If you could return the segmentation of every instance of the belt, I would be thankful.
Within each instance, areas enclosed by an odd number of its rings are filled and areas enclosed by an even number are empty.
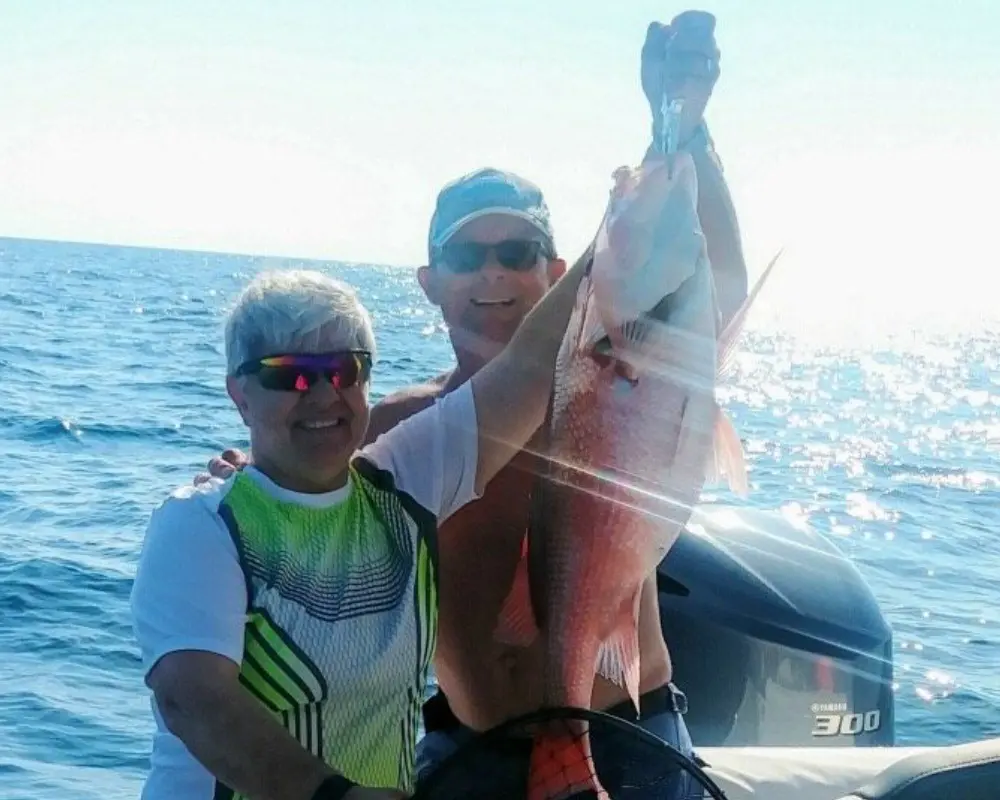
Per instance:
[[[639,696],[641,717],[654,716],[663,713],[671,712],[683,715],[688,712],[688,702],[685,694],[671,683],[652,690]],[[437,731],[452,731],[462,727],[462,723],[454,714],[445,695],[440,689],[424,703],[422,710],[425,731],[429,733]],[[637,722],[639,717],[629,699],[604,710],[606,713],[630,722]]]
[[[630,699],[603,710],[608,714],[630,722],[637,722],[640,716],[644,718],[670,712],[682,715],[686,714],[688,710],[688,703],[686,695],[673,684],[669,683],[656,689],[651,690],[639,696],[640,709],[638,715]]]

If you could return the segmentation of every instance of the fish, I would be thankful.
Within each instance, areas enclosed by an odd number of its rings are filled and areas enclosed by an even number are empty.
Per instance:
[[[730,323],[722,330],[711,265],[697,213],[697,177],[689,153],[653,154],[637,167],[621,167],[613,173],[614,184],[561,344],[539,453],[544,464],[534,494],[534,507],[520,562],[493,634],[498,641],[523,647],[544,636],[542,708],[590,709],[595,671],[625,689],[638,712],[640,665],[637,621],[642,585],[666,555],[687,522],[706,481],[726,481],[737,494],[747,494],[746,466],[741,440],[716,398],[716,387],[729,368],[748,311],[781,253],[774,257]],[[600,798],[608,797],[595,772],[586,720],[565,720],[536,727],[529,764],[528,800],[559,800],[589,788]]]

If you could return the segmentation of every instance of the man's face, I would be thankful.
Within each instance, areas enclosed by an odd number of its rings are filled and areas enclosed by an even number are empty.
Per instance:
[[[524,317],[565,271],[567,265],[560,258],[547,259],[544,247],[538,252],[541,235],[531,224],[520,218],[498,214],[473,220],[455,233],[443,250],[439,262],[420,268],[418,278],[429,301],[438,306],[457,346],[490,359],[505,346]],[[476,257],[482,254],[481,246],[500,245],[487,250],[481,264],[475,269]]]

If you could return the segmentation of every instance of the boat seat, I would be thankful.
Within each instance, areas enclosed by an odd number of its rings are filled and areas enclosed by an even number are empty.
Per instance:
[[[934,748],[903,758],[885,769],[865,785],[839,800],[997,800],[1000,796],[1000,737],[961,745]]]

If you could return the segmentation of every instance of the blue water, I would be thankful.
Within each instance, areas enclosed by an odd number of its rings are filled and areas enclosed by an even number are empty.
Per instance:
[[[192,478],[218,450],[246,444],[244,431],[223,390],[222,320],[226,305],[251,273],[295,261],[0,239],[0,613],[0,784],[4,798],[123,798],[136,796],[146,768],[152,726],[126,604],[146,517],[169,489]],[[1000,735],[1000,544],[1000,331],[976,330],[950,336],[908,335],[893,343],[832,346],[765,329],[751,332],[733,380],[723,395],[749,450],[754,505],[783,510],[832,536],[868,578],[896,632],[899,743],[932,745]],[[324,264],[324,268],[356,284],[374,316],[381,353],[375,387],[377,396],[450,365],[450,351],[439,317],[425,302],[411,271],[360,265]]]

